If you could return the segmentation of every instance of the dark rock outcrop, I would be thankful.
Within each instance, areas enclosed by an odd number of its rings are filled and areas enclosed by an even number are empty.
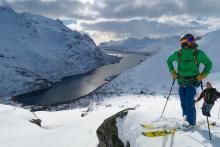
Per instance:
[[[129,110],[133,110],[136,108],[128,108],[121,111],[107,119],[100,125],[96,132],[99,142],[99,143],[98,147],[128,147],[130,146],[128,142],[125,146],[123,143],[118,137],[118,130],[116,124],[116,120],[118,117],[122,118],[127,115]]]
[[[42,120],[40,119],[33,119],[29,120],[29,121],[39,126],[40,128],[41,126],[41,124]]]

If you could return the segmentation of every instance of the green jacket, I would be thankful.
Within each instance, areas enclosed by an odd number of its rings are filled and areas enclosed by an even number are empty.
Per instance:
[[[179,62],[179,64],[177,70],[178,75],[178,79],[177,79],[179,84],[187,84],[192,83],[192,80],[186,79],[181,77],[194,77],[198,75],[199,73],[199,66],[201,63],[205,66],[202,72],[206,77],[209,73],[212,67],[212,63],[211,61],[203,51],[197,49],[197,53],[198,54],[194,55],[195,49],[192,49],[185,48],[181,49],[181,55],[179,59],[179,51],[174,52],[172,55],[171,54],[167,60],[167,64],[169,68],[170,72],[174,70],[173,62],[176,61],[178,65],[178,60]],[[197,60],[198,64],[196,64],[194,57],[197,56]]]

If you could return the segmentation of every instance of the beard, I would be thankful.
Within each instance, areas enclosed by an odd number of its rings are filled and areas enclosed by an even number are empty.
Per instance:
[[[197,47],[196,43],[191,44],[189,45],[188,43],[187,47],[188,45],[188,48],[192,49]]]

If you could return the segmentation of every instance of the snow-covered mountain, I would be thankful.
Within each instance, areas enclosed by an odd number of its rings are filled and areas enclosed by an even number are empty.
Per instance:
[[[54,20],[41,16],[28,13],[17,13],[9,7],[0,6],[0,82],[0,97],[11,96],[47,87],[49,83],[58,81],[64,77],[84,73],[96,68],[104,64],[111,63],[116,59],[114,57],[104,54],[96,45],[92,39],[86,34],[81,34],[77,31],[73,31],[68,28],[59,20]]]
[[[141,39],[133,38],[129,38],[124,40],[118,41],[112,41],[108,42],[100,43],[99,47],[103,49],[113,50],[118,51],[122,51],[139,52],[156,52],[161,49],[167,48],[171,48],[177,46],[178,44],[178,37],[174,36],[175,37],[168,37],[155,39],[151,38],[145,38]]]

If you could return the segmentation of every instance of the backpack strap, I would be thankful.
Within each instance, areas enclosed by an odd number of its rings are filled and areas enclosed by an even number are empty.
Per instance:
[[[178,54],[178,68],[179,66],[181,61],[181,57],[182,53],[181,49],[179,49]]]
[[[198,50],[199,49],[195,48],[193,54],[194,63],[199,67],[198,58]],[[181,60],[182,51],[181,50],[183,49],[179,49],[178,54],[178,67],[179,67]]]
[[[194,61],[197,66],[199,67],[198,58],[198,50],[199,49],[195,48],[193,54]]]

